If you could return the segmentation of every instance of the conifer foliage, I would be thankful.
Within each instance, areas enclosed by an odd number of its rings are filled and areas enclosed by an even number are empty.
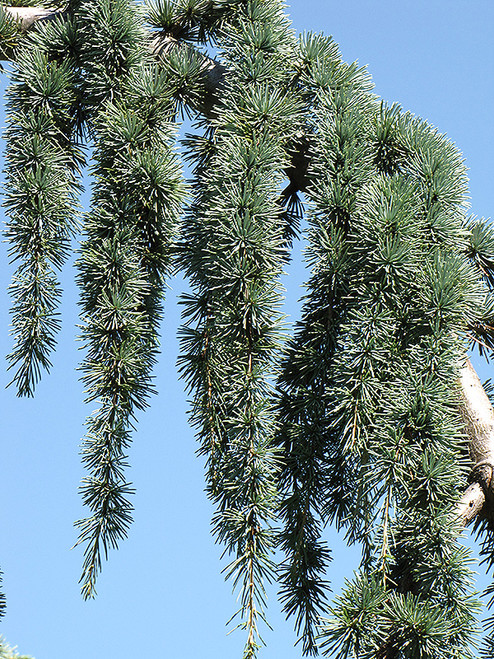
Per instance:
[[[88,472],[80,490],[89,515],[76,523],[83,552],[82,596],[93,597],[103,558],[125,538],[132,520],[131,486],[124,472],[137,414],[149,404],[167,276],[181,268],[191,286],[184,297],[179,366],[191,396],[191,418],[206,464],[207,491],[216,508],[212,529],[230,559],[224,570],[239,595],[239,609],[231,618],[245,633],[244,659],[258,657],[266,615],[266,583],[277,582],[284,612],[294,620],[302,655],[386,659],[465,659],[474,656],[478,608],[455,506],[467,484],[470,468],[458,380],[469,340],[477,341],[488,354],[493,348],[494,235],[488,224],[467,217],[467,179],[461,155],[447,138],[423,121],[374,97],[368,72],[342,61],[336,43],[320,35],[295,36],[280,0],[155,0],[146,6],[129,0],[69,0],[26,28],[14,13],[0,7],[0,56],[13,62],[8,100],[6,195],[11,260],[17,264],[11,288],[14,346],[9,358],[18,395],[30,397],[50,361],[60,323],[57,310],[61,292],[57,274],[79,238],[77,266],[84,356],[80,369],[88,401],[98,407],[88,419],[81,457]],[[308,274],[301,319],[290,334],[282,313],[283,294],[280,279],[295,237],[305,238]],[[338,599],[330,603],[331,552],[323,533],[329,523],[362,548],[361,565]],[[184,157],[192,163],[192,179],[185,182],[178,153],[178,127],[185,113],[194,119],[194,133],[182,141]],[[494,563],[493,516],[486,511],[477,524],[489,566]],[[91,207],[85,214],[78,207],[81,170],[87,160],[93,179]],[[494,640],[486,639],[483,652],[490,657]]]

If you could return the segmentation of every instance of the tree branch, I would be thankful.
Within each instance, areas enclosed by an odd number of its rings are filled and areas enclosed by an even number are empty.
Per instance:
[[[14,7],[4,6],[4,11],[19,24],[20,30],[22,32],[27,32],[35,22],[42,20],[53,20],[59,15],[63,13],[62,10],[50,8],[46,8],[37,6],[27,7]]]
[[[193,108],[210,119],[212,115],[214,107],[218,99],[218,95],[224,80],[226,72],[226,68],[215,60],[204,55],[201,67],[202,78],[204,87],[199,103]],[[152,33],[149,41],[151,53],[159,58],[165,59],[167,55],[175,49],[185,48],[190,49],[190,44],[184,44],[175,38],[162,32]]]
[[[471,474],[471,483],[457,504],[457,512],[463,525],[467,526],[479,513],[486,514],[486,504],[490,508],[490,501],[494,499],[494,410],[470,361],[467,359],[460,372],[460,382],[461,398],[460,409],[469,441],[470,456],[474,465]],[[195,109],[206,116],[211,118],[225,74],[225,67],[205,55],[202,68],[204,88],[201,101]],[[295,136],[295,147],[290,153],[291,163],[286,172],[290,183],[285,193],[289,194],[293,190],[303,191],[307,184],[306,174],[309,157],[309,146],[307,137]],[[38,21],[52,20],[64,12],[58,9],[38,7],[7,7],[3,9],[18,22],[21,32],[26,32]],[[150,37],[150,49],[158,58],[165,58],[174,48],[190,48],[191,46],[163,33],[153,33]]]
[[[219,91],[225,76],[225,67],[216,61],[204,55],[201,69],[204,86],[200,101],[195,109],[207,117],[211,117],[214,106],[217,101]],[[50,8],[36,7],[4,7],[5,12],[19,24],[20,32],[25,33],[38,21],[53,20],[57,17],[64,14],[62,10]],[[165,58],[172,50],[183,48],[189,49],[193,47],[183,43],[173,37],[162,32],[150,33],[149,46],[152,54],[159,58]]]
[[[457,507],[457,511],[463,525],[467,525],[481,512],[485,513],[485,504],[491,500],[493,495],[494,435],[494,412],[491,403],[471,362],[467,359],[460,372],[460,380],[461,398],[460,411],[469,441],[469,448],[470,456],[474,466],[470,477],[471,483],[459,501]]]

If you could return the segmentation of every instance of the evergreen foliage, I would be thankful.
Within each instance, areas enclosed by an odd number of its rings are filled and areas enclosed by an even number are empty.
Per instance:
[[[6,600],[5,596],[1,591],[0,593],[0,618],[4,616],[5,614],[6,604]],[[2,582],[3,578],[3,574],[0,570],[0,585]]]
[[[285,613],[294,619],[303,655],[387,659],[466,659],[473,656],[478,604],[454,506],[468,479],[467,445],[458,404],[458,373],[472,339],[486,352],[493,349],[494,232],[485,222],[467,217],[467,177],[461,155],[450,141],[425,122],[376,98],[368,72],[343,62],[335,42],[320,35],[294,36],[280,0],[158,0],[146,7],[131,0],[84,0],[70,2],[53,20],[38,23],[26,36],[4,10],[0,14],[1,57],[16,55],[8,101],[6,205],[11,259],[19,263],[12,283],[14,347],[9,357],[18,394],[30,396],[50,360],[60,323],[57,310],[61,292],[57,274],[70,253],[77,232],[82,232],[77,264],[84,357],[81,368],[87,399],[98,408],[89,418],[81,455],[88,472],[80,491],[90,514],[77,522],[84,551],[82,594],[92,598],[103,558],[125,538],[132,520],[131,485],[126,478],[127,452],[138,413],[149,404],[167,276],[177,267],[188,277],[191,292],[183,297],[180,369],[191,393],[191,417],[206,464],[207,493],[215,505],[213,532],[231,560],[223,570],[239,594],[240,609],[231,617],[246,633],[244,659],[254,659],[262,643],[260,623],[265,621],[265,584],[277,580]],[[300,320],[290,336],[284,324],[280,278],[303,215],[308,221],[306,257],[310,273]],[[326,525],[333,524],[362,549],[361,566],[338,599],[328,603],[331,551],[323,537]],[[183,142],[194,168],[188,196],[176,147],[177,124],[184,113],[194,117],[196,133]],[[90,211],[81,216],[78,209],[79,176],[90,143],[93,190]],[[492,519],[478,523],[489,568],[494,556]],[[213,102],[208,74],[213,52],[222,66]],[[483,656],[493,655],[493,634],[484,641]]]
[[[91,475],[82,484],[83,500],[92,512],[91,516],[76,523],[81,531],[79,542],[86,544],[82,580],[83,597],[93,597],[96,577],[101,565],[101,547],[105,553],[127,534],[132,508],[126,497],[132,490],[123,473],[135,410],[143,409],[152,390],[151,375],[158,348],[158,333],[165,278],[169,270],[170,248],[176,230],[182,197],[181,175],[171,143],[174,107],[165,75],[149,67],[146,61],[144,32],[128,2],[96,4],[84,2],[76,16],[81,26],[81,60],[86,69],[85,84],[89,129],[94,137],[93,173],[95,181],[91,210],[85,222],[85,235],[78,264],[83,326],[82,339],[88,351],[81,367],[89,401],[99,401],[100,407],[87,421],[88,432],[83,444],[83,461]],[[106,36],[106,44],[94,38],[101,30]]]
[[[15,649],[8,645],[2,637],[0,637],[0,659],[32,659],[25,655],[19,655]]]
[[[18,44],[19,34],[19,27],[15,20],[7,13],[3,7],[0,7],[0,60],[4,61],[10,59],[14,50]]]
[[[13,300],[12,321],[15,344],[9,357],[10,367],[16,369],[13,380],[19,395],[32,395],[43,370],[50,367],[49,355],[56,343],[55,337],[60,325],[57,309],[61,293],[57,274],[70,252],[71,239],[77,229],[77,178],[83,159],[77,135],[75,76],[69,52],[53,53],[57,41],[63,41],[70,27],[58,23],[43,30],[35,37],[23,40],[12,76],[12,85],[8,93],[8,108],[6,194],[5,205],[10,217],[6,234],[11,246],[9,253],[13,261],[20,263],[13,278],[11,290]]]
[[[241,617],[248,633],[245,657],[253,657],[258,644],[258,618],[264,618],[264,581],[273,579],[275,568],[271,555],[274,544],[273,521],[276,501],[275,478],[277,457],[272,448],[273,429],[270,380],[274,377],[274,359],[280,347],[281,303],[279,276],[287,256],[283,228],[279,220],[281,183],[286,162],[285,149],[288,135],[295,129],[298,108],[283,64],[292,56],[293,37],[277,2],[252,2],[240,7],[224,36],[227,47],[222,54],[227,66],[233,73],[234,86],[226,83],[211,126],[210,148],[206,153],[207,165],[200,147],[193,154],[200,160],[189,226],[185,228],[182,259],[194,288],[193,298],[186,301],[186,315],[192,321],[184,331],[184,371],[194,391],[194,418],[203,450],[208,456],[208,490],[219,509],[214,521],[215,533],[235,558],[225,571],[240,588]]]

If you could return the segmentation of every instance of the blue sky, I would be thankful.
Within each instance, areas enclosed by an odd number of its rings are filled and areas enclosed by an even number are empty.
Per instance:
[[[241,632],[226,635],[225,623],[235,610],[235,598],[221,574],[220,549],[210,537],[211,508],[203,492],[202,462],[195,455],[195,439],[187,424],[187,404],[182,383],[177,383],[175,364],[178,350],[175,334],[180,321],[176,298],[182,287],[180,280],[171,281],[163,330],[163,355],[155,373],[158,392],[149,411],[141,415],[130,457],[132,465],[130,478],[136,487],[134,523],[129,538],[103,568],[96,601],[82,602],[77,584],[82,552],[70,549],[76,538],[72,521],[84,515],[76,490],[83,474],[77,453],[86,411],[76,369],[80,356],[75,338],[78,319],[73,274],[68,266],[64,272],[63,328],[51,375],[41,382],[35,399],[17,399],[13,390],[2,388],[10,381],[4,367],[0,368],[0,406],[3,431],[2,435],[0,493],[0,560],[9,607],[0,632],[23,652],[40,659],[129,659],[135,656],[174,659],[240,659],[244,639]],[[379,95],[429,120],[456,143],[464,155],[470,171],[472,212],[483,217],[493,213],[494,147],[494,51],[492,47],[494,4],[491,0],[346,0],[293,0],[290,12],[296,29],[330,33],[340,45],[344,59],[368,65]],[[269,617],[275,631],[264,634],[268,645],[261,655],[264,659],[293,659],[301,657],[291,627],[279,613],[273,589]],[[355,566],[356,554],[330,531],[327,536],[335,551],[329,576],[336,592]],[[7,288],[11,275],[3,244],[0,272],[0,355],[10,350]],[[296,259],[287,278],[287,312],[295,317],[304,275],[300,261]],[[494,376],[491,368],[482,368],[483,378]]]

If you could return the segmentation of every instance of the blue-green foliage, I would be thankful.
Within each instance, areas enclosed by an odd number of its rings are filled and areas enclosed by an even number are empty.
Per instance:
[[[312,268],[302,319],[287,349],[279,384],[280,391],[278,444],[287,452],[281,472],[282,514],[286,526],[280,537],[287,556],[282,573],[282,595],[287,613],[295,615],[307,655],[317,652],[316,636],[320,613],[326,611],[325,572],[330,554],[320,534],[328,521],[345,530],[349,543],[362,543],[362,583],[372,583],[374,618],[372,624],[354,626],[353,618],[342,616],[348,597],[356,601],[351,585],[322,631],[323,647],[342,656],[435,657],[442,646],[445,656],[468,656],[475,608],[469,597],[470,579],[465,552],[459,545],[451,505],[466,482],[462,455],[463,435],[455,404],[457,396],[453,384],[462,358],[465,333],[487,309],[487,292],[470,257],[465,212],[466,177],[461,158],[451,143],[423,122],[374,100],[368,91],[368,80],[364,72],[342,64],[332,42],[310,37],[301,42],[303,70],[300,80],[316,118],[306,194],[310,205],[309,262]],[[441,615],[442,626],[436,626],[434,639],[426,632],[414,636],[406,621],[408,615],[427,615]],[[401,612],[390,627],[388,608],[378,608],[384,592],[389,608]]]
[[[16,22],[3,7],[0,7],[0,61],[10,60],[14,51],[14,50],[18,44],[20,33],[19,27]],[[0,63],[0,70],[4,69],[3,68]]]
[[[54,56],[50,44],[64,39],[69,28],[57,20],[35,37],[23,40],[12,76],[12,85],[8,94],[7,164],[5,205],[10,216],[6,233],[11,245],[9,255],[18,265],[11,288],[13,300],[12,322],[15,344],[9,357],[10,367],[15,369],[13,380],[20,395],[32,395],[42,370],[50,367],[50,354],[56,343],[56,336],[60,323],[57,314],[60,292],[57,273],[70,253],[70,241],[77,227],[77,178],[83,157],[77,137],[77,124],[74,111],[77,95],[75,87],[76,78],[69,55]]]
[[[265,617],[265,583],[277,579],[286,616],[294,616],[303,654],[376,659],[466,659],[472,655],[477,603],[472,594],[468,552],[460,545],[452,506],[467,483],[467,449],[458,408],[457,376],[469,340],[479,341],[484,351],[492,350],[494,234],[483,222],[466,217],[466,169],[454,145],[423,121],[375,98],[367,71],[344,63],[333,40],[306,34],[297,42],[279,0],[160,0],[146,8],[126,0],[85,0],[71,3],[64,14],[18,41],[18,29],[1,13],[2,52],[18,50],[9,99],[7,229],[13,259],[21,261],[13,281],[15,346],[10,357],[19,394],[30,396],[56,342],[59,289],[56,273],[67,257],[77,225],[77,178],[83,159],[80,143],[85,136],[92,142],[93,193],[90,211],[83,217],[83,236],[77,265],[85,356],[81,368],[87,399],[99,407],[89,419],[81,453],[88,473],[81,490],[90,515],[77,523],[85,553],[82,581],[83,596],[92,597],[103,557],[126,536],[133,512],[125,469],[136,414],[147,406],[157,357],[165,280],[174,265],[183,269],[192,287],[185,297],[180,367],[192,395],[192,419],[206,463],[208,493],[215,505],[214,534],[232,560],[224,570],[239,594],[238,626],[247,631],[244,659],[254,658],[261,643],[259,624]],[[301,191],[305,194],[308,225],[306,256],[310,271],[301,320],[286,341],[280,280],[303,210]],[[328,604],[328,568],[332,555],[322,533],[332,523],[363,550],[361,567],[334,604]],[[188,206],[174,144],[177,115],[195,114],[198,133],[185,139],[187,156],[195,165]],[[212,46],[223,66],[213,93],[208,76]],[[484,554],[493,563],[492,521],[483,520]],[[276,548],[284,554],[280,566],[273,561]]]
[[[9,645],[7,643],[4,638],[0,636],[0,659],[32,659],[25,655],[19,655],[15,648],[13,648]]]
[[[248,632],[244,657],[253,657],[259,644],[258,619],[264,617],[264,581],[274,578],[273,561],[276,457],[272,444],[273,433],[272,384],[281,331],[281,293],[279,279],[287,255],[280,199],[288,140],[297,125],[299,106],[289,85],[285,62],[292,57],[293,36],[277,2],[242,2],[222,34],[222,57],[230,73],[206,136],[192,141],[198,162],[195,197],[184,228],[181,261],[193,285],[193,297],[184,300],[186,317],[190,319],[183,330],[183,369],[194,395],[193,417],[208,465],[208,490],[217,507],[214,524],[215,533],[234,559],[225,572],[240,589],[240,623]]]
[[[83,461],[91,474],[82,484],[83,501],[91,509],[91,516],[76,523],[80,529],[79,543],[85,544],[85,560],[81,580],[84,597],[93,597],[96,577],[101,567],[101,552],[117,546],[119,540],[126,536],[133,509],[127,498],[132,490],[125,478],[126,455],[136,411],[144,408],[152,391],[151,374],[158,350],[158,334],[165,280],[170,268],[170,250],[176,232],[184,189],[172,139],[175,105],[167,76],[148,63],[143,27],[134,7],[129,2],[102,2],[84,2],[76,13],[81,41],[81,63],[86,72],[83,88],[89,130],[94,139],[93,168],[94,183],[91,209],[85,221],[85,234],[78,263],[83,326],[82,339],[87,350],[81,367],[88,401],[97,401],[101,407],[87,420],[87,436],[83,444]]]
[[[345,472],[353,476],[351,461],[343,461],[333,449],[331,437],[346,420],[337,421],[338,409],[328,424],[326,393],[330,367],[336,348],[336,328],[344,309],[343,297],[348,293],[350,272],[358,268],[347,241],[350,218],[355,204],[355,191],[366,181],[370,167],[369,147],[365,139],[369,121],[364,112],[370,100],[367,96],[369,81],[366,73],[342,63],[333,41],[309,35],[301,40],[299,48],[299,85],[308,106],[308,133],[314,131],[310,147],[311,163],[307,177],[319,183],[308,188],[306,194],[313,203],[308,254],[314,273],[308,285],[310,292],[304,302],[303,320],[297,327],[294,339],[288,343],[279,382],[279,428],[276,439],[285,454],[279,479],[283,497],[280,512],[286,525],[279,539],[287,557],[281,571],[282,589],[281,593],[287,614],[296,614],[296,630],[302,633],[304,653],[313,654],[317,651],[315,637],[320,613],[324,610],[327,590],[325,571],[331,554],[320,534],[329,508],[340,505],[344,499]]]

